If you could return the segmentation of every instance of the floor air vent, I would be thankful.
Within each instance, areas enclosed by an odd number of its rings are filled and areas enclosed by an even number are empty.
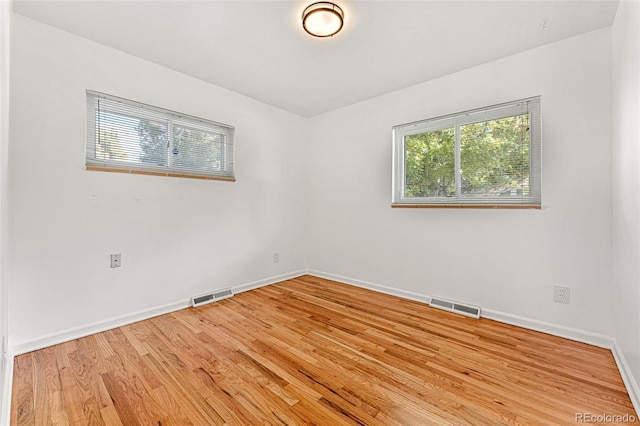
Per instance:
[[[476,319],[480,317],[480,307],[469,305],[447,300],[442,298],[432,297],[429,305],[432,307],[452,312],[471,317],[476,318]]]
[[[191,297],[191,307],[197,307],[209,303],[232,297],[234,294],[231,288],[227,288],[213,292],[204,294],[197,296]]]

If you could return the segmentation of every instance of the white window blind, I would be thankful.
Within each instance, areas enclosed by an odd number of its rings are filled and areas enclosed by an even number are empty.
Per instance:
[[[109,170],[113,169],[137,173],[160,174],[170,176],[217,178],[229,180],[234,180],[234,127],[203,119],[92,91],[87,91],[87,119],[86,162],[87,168]]]
[[[401,125],[393,127],[393,188],[392,201],[394,205],[517,205],[539,206],[541,202],[541,137],[540,96]]]

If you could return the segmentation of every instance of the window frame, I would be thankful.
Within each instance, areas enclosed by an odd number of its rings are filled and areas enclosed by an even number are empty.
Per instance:
[[[177,112],[131,100],[91,90],[86,90],[86,124],[85,169],[92,171],[102,171],[175,177],[180,177],[212,180],[235,181],[234,153],[235,149],[234,143],[235,127],[225,124]],[[97,140],[96,123],[97,103],[98,99],[121,103],[127,107],[137,109],[139,114],[117,112],[117,114],[137,119],[162,120],[167,122],[167,166],[109,159],[96,159],[96,144]],[[199,131],[220,135],[222,147],[221,151],[222,171],[202,172],[187,168],[181,168],[173,165],[174,131],[174,125]]]
[[[392,127],[393,139],[392,191],[392,207],[444,207],[461,208],[465,207],[478,208],[541,208],[541,96],[537,96],[518,100],[413,122]],[[515,197],[496,196],[492,197],[466,197],[461,195],[460,150],[460,127],[469,124],[506,118],[526,114],[530,114],[529,131],[529,196]],[[441,130],[454,128],[454,174],[456,193],[453,197],[405,197],[406,178],[405,163],[405,137],[417,134]]]

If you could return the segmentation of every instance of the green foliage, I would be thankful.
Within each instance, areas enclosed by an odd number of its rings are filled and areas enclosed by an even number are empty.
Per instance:
[[[456,195],[455,173],[457,169],[460,174],[460,192],[462,196],[495,196],[528,195],[530,162],[529,149],[529,115],[521,115],[501,119],[479,122],[460,126],[460,165],[455,165],[455,129],[451,128],[417,134],[405,137],[405,197],[451,197]]]
[[[136,129],[139,135],[140,139],[139,143],[141,148],[140,159],[141,163],[148,163],[156,165],[166,166],[168,162],[168,127],[166,122],[153,121],[146,119],[140,119]]]
[[[219,171],[223,169],[222,158],[222,136],[220,135],[180,126],[174,126],[174,150],[177,154],[174,153],[174,160],[173,165],[178,168],[184,168],[192,170],[213,171]]]
[[[169,152],[168,132],[166,123],[141,119],[136,129],[140,137],[140,146],[141,150],[140,161],[144,163],[149,163],[166,166],[171,155],[171,164],[174,168],[198,171],[220,171],[223,167],[222,135],[217,134],[187,127],[180,125],[173,125],[173,152]]]
[[[447,197],[455,195],[455,161],[454,152],[455,134],[453,128],[440,130],[413,135],[405,137],[405,171],[406,175],[405,192],[405,197]]]
[[[127,153],[122,149],[117,132],[113,130],[109,131],[98,128],[97,135],[98,135],[96,147],[96,159],[105,160],[127,160]]]
[[[528,182],[530,165],[529,150],[529,118],[527,114],[460,126],[461,166],[461,191],[463,195],[510,196],[513,192],[519,196],[528,195]]]

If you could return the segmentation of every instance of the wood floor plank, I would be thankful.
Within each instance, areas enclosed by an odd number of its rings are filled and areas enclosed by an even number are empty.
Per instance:
[[[77,394],[75,376],[70,366],[69,367],[60,368],[60,378],[62,386],[60,393],[62,401],[62,408],[66,414],[68,420],[70,425],[81,424],[85,424],[84,415],[82,409],[83,398]],[[66,348],[65,347],[64,355],[64,359],[66,359]]]
[[[423,304],[311,276],[304,276],[240,294],[217,303],[178,311],[15,357],[11,425],[240,425],[483,425],[573,425],[578,413],[636,416],[611,352],[600,348],[484,319],[477,320],[433,309]]]
[[[32,356],[30,353],[20,355],[15,358],[14,365],[14,380],[12,402],[11,423],[29,425],[35,423],[35,414],[34,387],[33,372],[34,368],[33,363]]]
[[[43,368],[33,368],[33,384],[35,425],[40,426],[45,426],[49,424],[49,420],[51,416],[50,410],[52,405],[51,397],[40,397],[40,395],[52,395],[47,392],[47,383],[52,383],[51,387],[55,390],[56,381],[54,377],[50,377],[54,380],[48,380],[47,376],[50,364],[48,358],[50,351],[38,351],[31,354],[34,366],[42,364]]]
[[[68,358],[71,365],[70,368],[73,373],[75,381],[75,394],[80,401],[84,419],[84,424],[100,425],[104,425],[99,409],[106,407],[101,402],[101,389],[95,385],[99,377],[94,372],[95,368],[86,353],[79,350],[75,352],[68,354]]]
[[[61,390],[58,390],[51,392],[50,402],[51,404],[50,418],[48,424],[53,425],[67,426],[70,424],[67,413],[64,407]]]
[[[155,357],[152,349],[150,353],[146,355],[144,361],[149,369],[164,379],[166,388],[171,389],[170,395],[172,399],[175,399],[176,403],[180,405],[180,409],[185,412],[191,422],[195,425],[207,424],[206,412],[199,407],[200,398],[198,394],[192,395],[190,392],[191,389],[181,382],[180,378],[175,376],[166,364]],[[169,409],[173,404],[166,404]],[[153,390],[157,394],[158,388]]]
[[[101,415],[106,425],[111,426],[124,426],[114,406],[110,405],[111,406],[104,407],[101,411]]]

